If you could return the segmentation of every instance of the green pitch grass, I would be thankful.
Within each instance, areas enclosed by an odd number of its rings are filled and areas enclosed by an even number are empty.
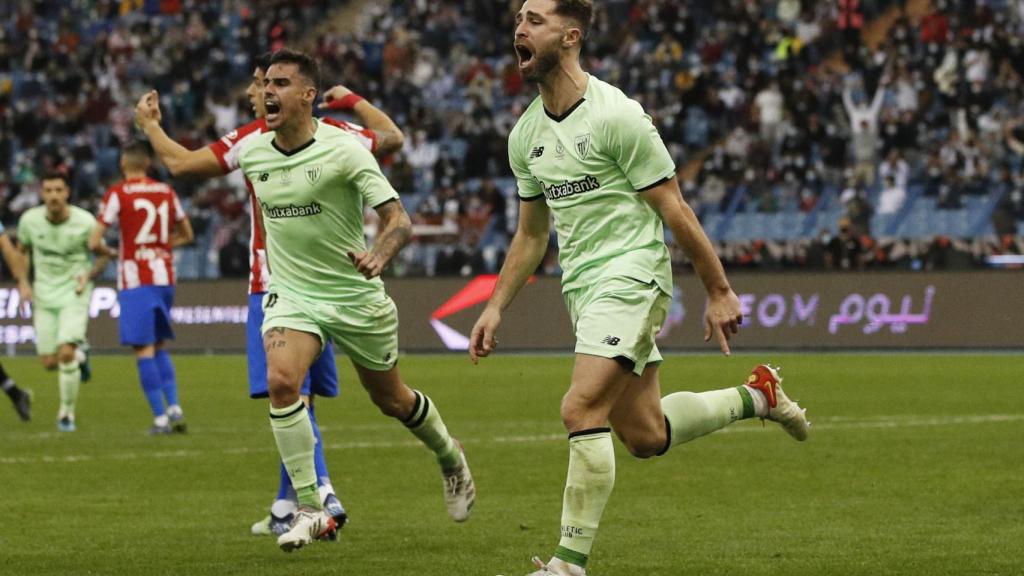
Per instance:
[[[249,536],[249,525],[265,515],[277,484],[276,452],[263,401],[247,400],[243,357],[180,357],[176,359],[190,435],[147,438],[149,419],[131,358],[96,357],[93,381],[82,388],[77,434],[55,432],[56,375],[44,373],[33,358],[3,360],[18,382],[35,390],[35,420],[26,426],[17,421],[5,398],[0,398],[0,488],[4,498],[0,527],[0,575],[234,575],[524,575],[532,555],[548,558],[556,545],[567,450],[557,411],[571,369],[569,357],[503,356],[474,367],[464,357],[407,357],[400,363],[407,381],[431,394],[455,435],[463,440],[478,484],[478,500],[471,521],[460,525],[448,521],[442,500],[442,484],[432,457],[401,426],[377,414],[344,361],[342,397],[320,403],[319,414],[334,482],[353,520],[337,542],[317,544],[289,555],[279,551],[271,538]],[[651,461],[637,461],[619,449],[617,482],[589,568],[594,575],[963,575],[1024,573],[1024,397],[1022,356],[778,355],[789,394],[807,406],[814,425],[808,443],[793,442],[775,424],[745,421]],[[664,390],[699,390],[737,385],[760,357],[670,356],[661,372]]]

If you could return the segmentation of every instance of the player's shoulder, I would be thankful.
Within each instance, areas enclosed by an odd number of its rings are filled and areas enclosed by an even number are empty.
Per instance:
[[[318,125],[315,137],[319,140],[338,142],[355,142],[353,132],[362,129],[349,123],[328,118],[317,119]]]
[[[645,115],[644,109],[640,103],[626,95],[621,89],[594,76],[590,76],[587,94],[587,98],[591,101],[592,111],[596,112],[599,117],[612,120],[624,120],[637,119]]]
[[[274,131],[266,131],[262,132],[252,132],[245,140],[245,146],[240,148],[240,158],[245,158],[264,149],[272,148],[272,142],[275,136]]]
[[[267,132],[266,121],[262,118],[250,122],[242,126],[237,128],[222,136],[221,140],[224,144],[229,145],[235,144],[249,136],[255,134],[260,134]]]
[[[319,124],[315,136],[318,145],[342,150],[343,152],[372,157],[369,153],[369,147],[359,137],[363,129],[355,125],[341,121],[328,121],[324,119],[318,119]]]
[[[45,219],[46,210],[45,205],[41,204],[24,211],[19,218],[19,225],[30,224],[35,224],[39,222],[43,219]]]
[[[95,217],[91,212],[78,206],[72,205],[69,208],[72,218],[77,221],[86,222],[95,222]]]
[[[521,139],[525,139],[529,140],[541,121],[542,117],[545,113],[541,97],[537,96],[527,107],[520,116],[511,130],[509,136],[509,145],[518,144]]]

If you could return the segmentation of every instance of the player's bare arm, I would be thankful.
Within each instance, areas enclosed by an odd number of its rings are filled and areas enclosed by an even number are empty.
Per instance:
[[[488,356],[494,349],[496,345],[495,333],[501,320],[501,314],[508,306],[540,264],[546,252],[550,233],[550,211],[545,200],[520,201],[520,214],[516,233],[513,239],[494,291],[487,305],[474,326],[470,337],[469,352],[472,362],[477,363],[479,358]]]
[[[194,232],[190,221],[187,217],[180,220],[175,223],[171,239],[171,247],[176,248],[193,243],[194,237]]]
[[[641,193],[645,201],[656,211],[672,233],[676,241],[693,263],[695,269],[702,281],[709,296],[709,301],[705,318],[705,341],[715,336],[724,354],[730,355],[728,341],[731,335],[737,333],[742,317],[739,300],[729,284],[722,265],[695,214],[683,198],[676,178],[671,178],[665,182]]]
[[[23,264],[22,257],[6,233],[0,233],[0,252],[6,264],[11,271],[13,278],[18,279],[20,268]]]
[[[356,95],[353,91],[342,85],[337,85],[324,92],[323,101],[319,106],[320,109],[349,109],[357,115],[364,126],[374,132],[376,144],[374,154],[379,157],[385,157],[401,149],[404,143],[404,135],[400,129],[388,115],[368,101]]]
[[[380,231],[373,247],[370,251],[359,254],[349,252],[348,255],[359,272],[369,279],[379,276],[383,269],[387,264],[408,242],[412,235],[411,221],[400,201],[396,199],[387,202],[375,208],[380,220]]]
[[[115,258],[119,255],[116,249],[107,245],[103,239],[108,228],[108,226],[102,222],[98,222],[88,240],[88,246],[89,250],[98,256],[105,253],[109,258]]]
[[[29,280],[29,274],[31,263],[31,253],[29,247],[23,243],[20,243],[17,248],[17,257],[14,261],[18,266],[10,266],[12,274],[16,278],[20,299],[24,302],[30,302],[33,296],[33,292],[31,284]]]
[[[223,169],[212,151],[206,147],[195,150],[189,150],[169,137],[160,125],[162,116],[159,106],[159,94],[154,89],[141,96],[135,108],[135,120],[140,129],[145,133],[155,152],[174,176],[187,176],[201,178],[211,178],[223,175]]]
[[[103,240],[103,233],[105,229],[102,224],[98,224],[91,234],[88,243],[89,248],[95,256],[94,262],[92,267],[88,273],[80,275],[76,278],[76,284],[75,291],[77,295],[83,293],[88,284],[98,278],[106,268],[112,258],[117,258],[117,252],[105,244]],[[97,239],[97,232],[99,235]]]

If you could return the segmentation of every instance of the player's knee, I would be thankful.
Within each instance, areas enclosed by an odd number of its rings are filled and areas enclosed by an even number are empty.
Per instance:
[[[51,371],[56,370],[58,366],[58,359],[56,355],[49,355],[51,356],[46,356],[41,359],[44,369]]]
[[[136,358],[151,358],[155,356],[155,349],[153,345],[146,345],[142,346],[133,346]]]
[[[566,394],[562,401],[560,413],[563,424],[568,431],[574,431],[607,426],[607,414],[602,414],[596,405],[587,398],[579,395]]]
[[[71,347],[62,347],[59,351],[57,358],[59,362],[65,364],[73,362],[75,359],[75,349]]]
[[[272,368],[268,370],[267,382],[269,395],[275,405],[290,405],[298,401],[300,396],[301,382],[285,370],[275,369]]]

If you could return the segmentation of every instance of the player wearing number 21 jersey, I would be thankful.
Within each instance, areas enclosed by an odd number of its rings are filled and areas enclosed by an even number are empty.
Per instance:
[[[120,226],[120,244],[118,268],[118,283],[120,307],[119,327],[121,344],[134,347],[141,386],[154,416],[151,435],[185,431],[184,416],[179,402],[174,366],[164,345],[174,338],[170,311],[173,304],[175,278],[172,248],[191,242],[193,235],[191,225],[173,189],[169,185],[146,177],[150,162],[149,148],[143,144],[132,144],[123,149],[121,163],[125,179],[108,190],[103,200],[94,239],[100,238],[109,226]]]

